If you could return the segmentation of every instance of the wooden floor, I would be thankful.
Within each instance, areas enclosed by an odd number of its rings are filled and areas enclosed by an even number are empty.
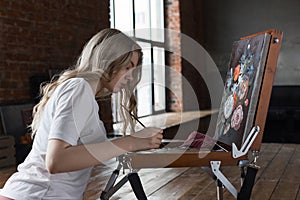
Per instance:
[[[268,199],[275,200],[300,200],[300,144],[278,144],[271,143],[267,144],[263,144],[258,162],[261,167],[258,172],[253,190],[251,199],[256,200],[264,200]],[[216,199],[216,190],[215,183],[211,177],[200,168],[164,168],[162,169],[143,169],[139,171],[139,175],[143,184],[147,196],[149,200],[163,200],[168,199],[192,200],[203,199],[205,200]],[[97,166],[94,171],[94,175],[89,184],[85,195],[85,199],[96,199],[95,195],[103,189],[111,173],[114,169],[116,165],[115,161],[111,161],[106,165]],[[239,189],[240,178],[240,172],[238,167],[223,167],[222,170],[225,175],[235,187]],[[128,182],[116,194],[111,197],[112,200],[121,199],[127,200],[136,199]],[[5,181],[15,169],[12,168],[0,169],[0,189]],[[224,188],[224,199],[229,200],[236,199]],[[119,178],[124,177],[121,174]]]

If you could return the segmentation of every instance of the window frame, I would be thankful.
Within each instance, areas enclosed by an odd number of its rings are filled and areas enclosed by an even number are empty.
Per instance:
[[[164,108],[159,110],[155,110],[155,97],[154,76],[155,72],[154,71],[154,64],[155,66],[154,59],[154,49],[155,47],[164,49],[164,63],[162,64],[166,65],[167,63],[167,52],[165,49],[165,42],[166,38],[164,34],[163,39],[163,41],[158,41],[152,40],[152,33],[150,28],[150,39],[138,37],[136,35],[136,22],[135,5],[135,1],[138,1],[136,0],[128,0],[132,2],[132,35],[130,35],[135,41],[149,44],[150,46],[151,51],[150,56],[151,62],[150,60],[151,66],[151,105],[150,114],[140,115],[142,114],[138,113],[138,117],[144,117],[157,114],[163,113],[167,111],[167,92],[165,88],[164,91]],[[111,28],[116,28],[115,13],[115,0],[110,0],[110,6],[113,8],[110,8],[110,14]],[[117,113],[119,100],[116,98],[117,99],[112,98],[112,100],[116,101],[116,102],[113,109],[113,122],[116,123],[121,122],[119,117]],[[162,7],[162,14],[163,28],[165,25],[165,19],[164,2],[163,0]],[[150,14],[150,27],[151,25],[151,0],[148,0],[149,4]],[[166,85],[166,75],[164,70],[164,85]],[[138,103],[139,101],[137,91],[135,91],[136,93]]]

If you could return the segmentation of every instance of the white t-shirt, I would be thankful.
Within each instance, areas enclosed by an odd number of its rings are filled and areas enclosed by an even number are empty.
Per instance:
[[[31,151],[23,163],[18,166],[18,171],[12,175],[6,183],[0,194],[18,200],[34,200],[38,199],[73,200],[81,199],[84,192],[90,176],[91,168],[65,173],[49,174],[45,165],[45,159],[48,142],[48,139],[54,138],[62,140],[74,146],[82,144],[101,142],[106,140],[106,132],[103,123],[100,119],[98,113],[98,105],[91,87],[83,78],[73,78],[58,86],[47,103],[45,107],[37,133],[34,140],[33,146]]]

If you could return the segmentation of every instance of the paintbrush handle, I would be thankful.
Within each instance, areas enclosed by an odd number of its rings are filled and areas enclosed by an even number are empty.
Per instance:
[[[124,110],[128,112],[131,117],[132,117],[144,128],[146,128],[146,126],[134,115],[130,112],[129,112],[130,111],[126,109],[126,107],[121,104],[120,104],[124,109]]]

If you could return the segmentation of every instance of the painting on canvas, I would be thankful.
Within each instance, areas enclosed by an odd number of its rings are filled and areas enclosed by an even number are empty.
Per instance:
[[[244,138],[249,132],[253,125],[257,104],[260,92],[260,88],[263,77],[265,66],[267,53],[270,41],[270,34],[264,34],[234,42],[233,45],[229,68],[225,77],[224,90],[217,121],[216,130],[214,138],[223,143],[230,145],[234,142],[239,147],[240,147]]]

